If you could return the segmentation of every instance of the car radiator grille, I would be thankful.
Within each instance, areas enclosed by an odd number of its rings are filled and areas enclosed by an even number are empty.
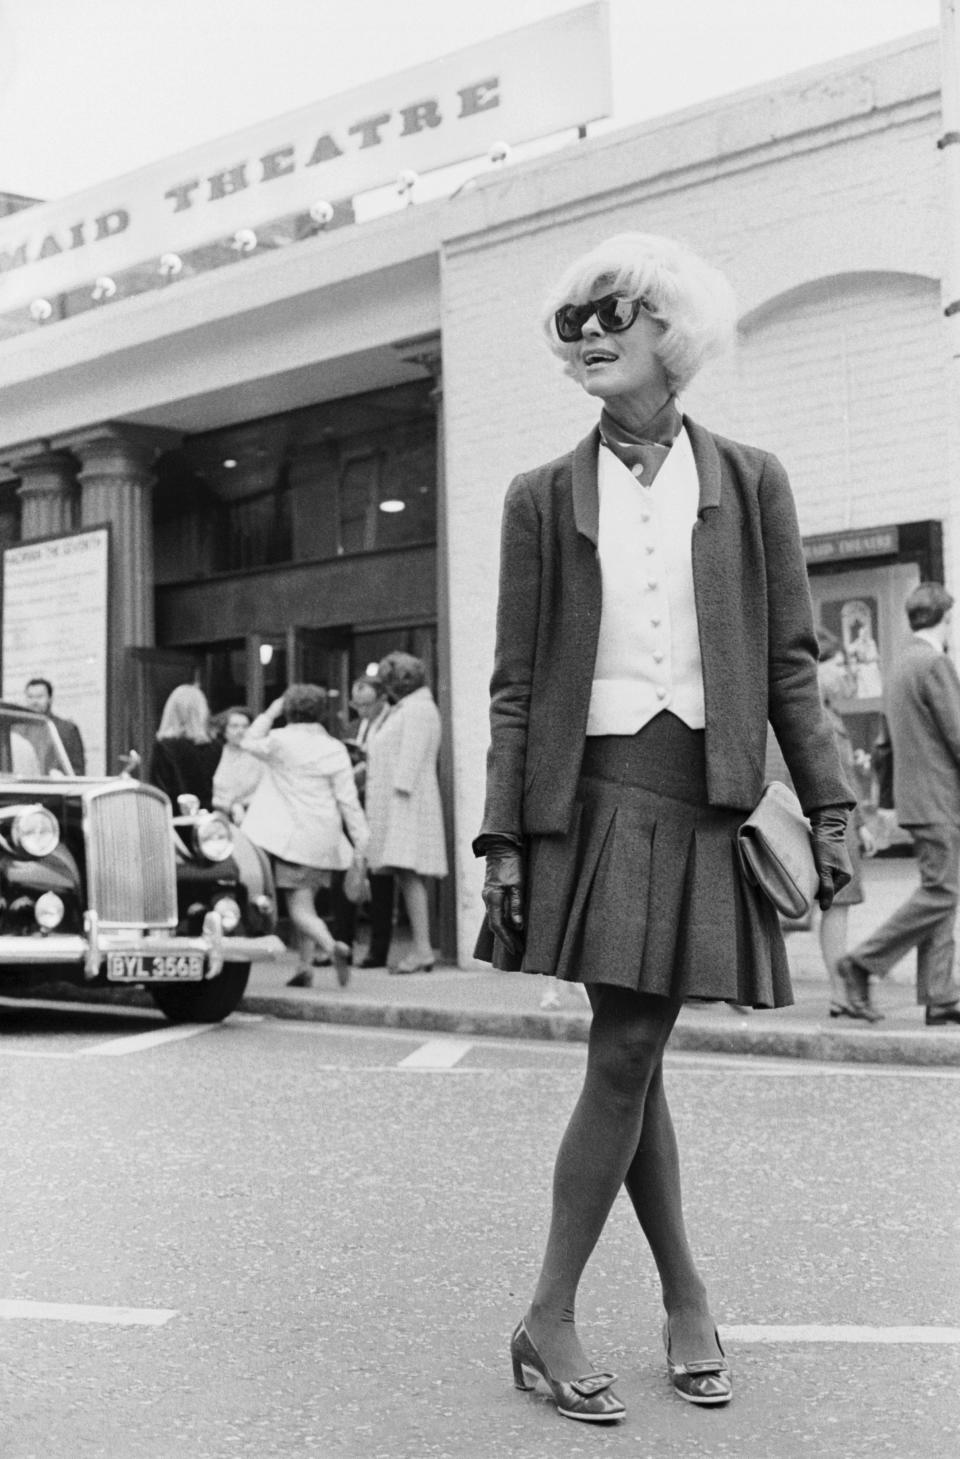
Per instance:
[[[175,862],[167,804],[133,787],[91,798],[87,807],[87,865],[89,906],[103,922],[130,925],[177,925],[177,903]]]

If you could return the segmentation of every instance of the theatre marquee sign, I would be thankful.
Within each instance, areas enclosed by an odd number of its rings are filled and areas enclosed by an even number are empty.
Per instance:
[[[605,0],[589,4],[194,149],[57,202],[39,205],[0,220],[0,313],[11,311],[38,297],[52,297],[169,252],[182,252],[326,201],[338,201],[392,183],[403,169],[422,174],[479,156],[499,140],[516,145],[606,116],[610,111],[608,16]]]

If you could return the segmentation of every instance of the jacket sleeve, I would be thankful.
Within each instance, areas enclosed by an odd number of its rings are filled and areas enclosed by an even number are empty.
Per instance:
[[[483,822],[473,850],[481,855],[485,835],[523,836],[522,806],[530,703],[538,633],[542,566],[540,516],[526,476],[519,476],[509,485],[503,512],[494,667],[490,684],[490,717],[491,739],[487,759],[487,787]]]
[[[843,776],[834,735],[821,704],[817,674],[818,647],[804,556],[793,497],[785,471],[776,457],[769,455],[758,487],[765,555],[768,626],[768,715],[805,812],[824,805],[854,806],[857,799]]]
[[[943,740],[956,763],[960,768],[960,679],[952,662],[944,652],[931,658],[930,667],[924,678],[923,696]]]
[[[268,761],[275,757],[278,747],[272,736],[272,718],[269,713],[265,712],[254,719],[247,729],[240,743],[240,748],[262,760]]]

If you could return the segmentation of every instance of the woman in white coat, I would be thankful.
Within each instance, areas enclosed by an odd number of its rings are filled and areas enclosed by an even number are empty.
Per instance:
[[[410,923],[413,943],[411,953],[391,970],[396,973],[426,972],[433,969],[435,958],[430,940],[426,877],[445,877],[448,869],[437,764],[441,733],[439,712],[427,685],[424,662],[406,653],[393,652],[380,661],[377,677],[393,704],[370,743],[367,773],[366,809],[371,835],[367,858],[372,872],[392,872],[398,881]]]
[[[311,957],[314,943],[332,959],[339,984],[345,987],[350,975],[350,950],[344,943],[336,941],[313,905],[317,889],[330,884],[333,871],[348,869],[354,860],[363,861],[369,834],[366,818],[360,806],[347,748],[328,733],[320,722],[326,706],[326,690],[314,685],[294,684],[253,721],[242,741],[242,748],[264,762],[264,774],[253,795],[243,824],[244,834],[272,856],[277,888],[285,891],[290,918],[296,930],[301,967],[291,982],[296,986],[312,985]],[[282,713],[287,723],[279,729],[273,726]]]

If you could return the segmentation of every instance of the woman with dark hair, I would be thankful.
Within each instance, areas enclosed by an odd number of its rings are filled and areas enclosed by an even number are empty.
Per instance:
[[[366,810],[371,830],[369,861],[371,872],[392,873],[397,879],[410,922],[413,946],[410,953],[390,970],[397,974],[429,973],[436,962],[430,939],[428,896],[425,877],[445,877],[448,869],[437,767],[441,730],[439,713],[426,682],[425,666],[419,658],[397,651],[386,656],[380,663],[376,677],[393,705],[369,743],[366,790]]]
[[[783,943],[774,907],[738,875],[736,831],[761,797],[767,719],[773,724],[812,828],[823,908],[850,875],[843,841],[850,796],[819,701],[812,610],[793,501],[784,470],[767,452],[717,437],[679,412],[676,395],[732,335],[735,308],[727,281],[682,245],[654,235],[628,234],[610,239],[570,266],[543,310],[548,343],[575,381],[602,404],[599,426],[571,452],[514,479],[505,501],[485,813],[474,850],[485,857],[487,926],[477,952],[500,965],[586,984],[593,1008],[585,1082],[557,1155],[550,1231],[536,1291],[510,1342],[514,1381],[521,1389],[543,1380],[563,1416],[597,1423],[623,1418],[612,1375],[588,1362],[573,1319],[578,1284],[621,1185],[625,1185],[659,1270],[665,1312],[663,1335],[668,1373],[678,1396],[697,1405],[725,1404],[733,1394],[730,1372],[684,1226],[676,1141],[664,1088],[662,1056],[685,998],[776,1007],[793,1001]]]
[[[243,824],[244,834],[272,856],[277,888],[285,891],[289,914],[297,935],[300,966],[290,985],[311,987],[314,944],[332,960],[340,987],[346,986],[350,976],[350,948],[335,939],[315,909],[315,894],[321,886],[330,886],[333,871],[348,869],[354,860],[362,862],[369,835],[366,819],[358,801],[348,750],[328,733],[321,722],[326,709],[327,691],[312,684],[294,684],[251,724],[241,742],[243,749],[263,762],[264,774],[254,793]],[[277,729],[274,722],[282,715],[287,723]]]
[[[242,741],[253,720],[253,712],[244,706],[233,706],[221,712],[216,718],[215,725],[222,750],[213,778],[213,807],[226,813],[236,825],[241,823],[263,773],[263,762],[242,748]]]
[[[222,750],[211,736],[209,705],[201,689],[196,684],[181,684],[174,689],[165,702],[148,766],[147,780],[167,794],[176,811],[179,795],[195,795],[202,809],[212,809],[213,778]]]

